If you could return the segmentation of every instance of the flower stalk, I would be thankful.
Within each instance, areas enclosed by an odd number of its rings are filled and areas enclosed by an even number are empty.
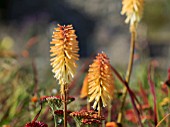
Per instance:
[[[88,97],[87,99],[87,111],[91,110],[90,109],[90,103]]]
[[[98,107],[98,116],[100,117],[102,112],[102,108],[101,103],[102,105],[101,99],[100,97],[99,103],[97,104],[99,104]]]
[[[111,120],[112,107],[111,101],[108,106],[108,117],[107,122],[110,122]]]
[[[168,97],[170,101],[170,87],[168,87]],[[168,119],[167,122],[167,127],[169,127],[170,125],[170,119]],[[169,108],[168,109],[170,113],[170,102],[169,100],[168,106]]]
[[[129,29],[130,27],[131,36],[130,53],[128,66],[125,79],[127,83],[128,84],[129,84],[132,71],[134,56],[134,52],[136,37],[136,29],[138,24],[142,17],[144,5],[144,0],[123,0],[122,3],[123,7],[122,8],[121,14],[123,15],[125,14],[126,16],[125,23],[130,24],[130,25]],[[119,111],[117,122],[120,123],[121,123],[122,119],[122,115],[125,102],[127,94],[127,88],[125,87],[124,86],[122,98],[122,103],[120,109],[120,113]]]
[[[132,71],[133,63],[134,56],[135,42],[136,36],[136,32],[134,29],[131,33],[131,38],[130,51],[130,55],[129,59],[128,68],[127,70],[125,79],[128,84],[129,84]],[[122,98],[122,103],[120,109],[120,111],[118,115],[117,123],[121,123],[122,119],[123,111],[124,106],[127,94],[127,88],[125,87],[124,86]]]
[[[64,86],[64,98],[63,102],[64,108],[64,127],[67,127],[67,89],[65,84]]]
[[[53,105],[51,108],[54,121],[54,123],[55,127],[59,127],[57,125],[57,118],[55,114],[55,109],[54,111]]]
[[[168,70],[168,81],[167,79],[166,84],[168,88],[168,96],[169,100],[168,107],[169,107],[168,110],[170,113],[170,67]],[[170,125],[170,119],[168,119],[167,122],[167,127],[169,127]]]

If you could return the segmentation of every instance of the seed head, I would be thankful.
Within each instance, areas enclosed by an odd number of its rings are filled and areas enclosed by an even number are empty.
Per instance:
[[[126,14],[127,18],[126,17],[125,23],[130,23],[130,29],[134,29],[131,27],[136,27],[136,26],[141,19],[143,12],[144,4],[144,0],[123,0],[122,3],[123,7],[122,8],[121,14],[123,15]]]
[[[96,109],[97,105],[98,104],[99,104],[101,99],[104,108],[112,99],[113,97],[113,92],[114,88],[113,83],[114,85],[113,74],[112,76],[111,66],[109,62],[109,58],[107,57],[105,53],[100,53],[102,54],[98,54],[98,55],[92,64],[93,65],[90,65],[88,76],[89,90],[88,89],[89,98],[90,96],[89,102],[95,101],[93,105],[93,108]]]
[[[27,127],[47,127],[49,126],[45,123],[38,121],[35,121],[28,123],[24,126]]]
[[[75,74],[77,65],[76,62],[79,58],[78,51],[79,51],[78,42],[76,39],[77,37],[75,34],[75,29],[74,31],[72,25],[63,26],[59,25],[58,26],[58,27],[53,30],[55,30],[53,33],[52,40],[50,44],[52,44],[50,52],[51,52],[51,65],[53,69],[52,71],[55,75],[54,76],[59,82],[62,88],[63,86],[64,85],[70,83],[73,78]]]
[[[98,116],[98,113],[93,110],[85,111],[87,110],[80,110],[82,111],[78,111],[70,113],[70,117],[71,116],[75,119],[76,123],[77,123],[81,126],[89,125],[89,127],[99,127],[99,124],[100,126],[102,120],[104,120],[104,117],[102,116]]]

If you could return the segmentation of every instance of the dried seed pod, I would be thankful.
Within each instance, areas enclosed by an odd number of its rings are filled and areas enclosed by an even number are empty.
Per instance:
[[[112,76],[111,66],[109,62],[109,58],[107,57],[105,53],[100,53],[102,54],[98,54],[98,55],[92,64],[93,65],[90,65],[88,76],[89,90],[88,89],[89,98],[90,96],[89,102],[95,101],[93,105],[93,108],[96,109],[97,105],[99,105],[101,99],[101,101],[104,107],[111,101],[113,97],[114,85],[113,74]]]
[[[72,25],[63,26],[59,25],[58,26],[53,33],[52,40],[50,44],[52,44],[50,52],[51,52],[51,65],[53,68],[52,72],[56,75],[53,76],[58,80],[60,85],[61,85],[61,94],[63,94],[64,85],[65,85],[71,82],[75,74],[77,65],[76,62],[79,58],[78,51],[79,51],[78,42],[76,39],[77,37],[74,30],[73,29]]]

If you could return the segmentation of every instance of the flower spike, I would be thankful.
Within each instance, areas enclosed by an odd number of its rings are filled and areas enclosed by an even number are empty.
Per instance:
[[[51,52],[51,65],[53,68],[52,72],[56,75],[53,76],[58,80],[59,80],[59,84],[61,85],[61,94],[63,94],[64,85],[67,84],[69,84],[72,80],[75,74],[77,65],[76,62],[79,58],[78,51],[79,51],[78,42],[76,39],[77,37],[75,33],[75,30],[73,30],[73,26],[71,25],[64,26],[58,25],[58,26],[53,33],[51,44],[52,44],[50,52]]]
[[[111,68],[111,66],[109,62],[109,59],[106,54],[102,52],[102,53],[97,55],[96,58],[92,64],[93,65],[90,65],[88,76],[89,89],[88,93],[90,98],[89,101],[90,102],[95,101],[93,105],[93,107],[95,110],[98,104],[98,107],[101,100],[103,107],[104,107],[109,103],[110,103],[113,98],[114,82],[112,73]]]
[[[125,23],[130,23],[130,28],[131,30],[135,28],[132,27],[136,27],[138,23],[141,19],[143,12],[144,4],[144,0],[123,0],[122,3],[123,7],[122,8],[121,14],[123,15],[126,14],[127,18],[126,17]]]

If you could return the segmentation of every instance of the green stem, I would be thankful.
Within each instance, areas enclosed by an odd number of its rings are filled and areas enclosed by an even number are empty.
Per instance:
[[[51,106],[52,113],[54,120],[55,127],[57,127],[57,116],[56,118],[55,112],[53,106]]]
[[[129,59],[128,68],[126,74],[126,78],[125,78],[127,83],[129,84],[130,80],[130,78],[132,70],[133,64],[134,54],[135,42],[136,36],[136,32],[137,31],[133,30],[131,32],[131,40],[130,51],[130,55]],[[127,88],[125,87],[124,86],[122,98],[122,102],[118,116],[117,121],[117,123],[121,123],[122,120],[123,110],[124,107],[127,94]]]
[[[91,110],[90,109],[90,102],[88,101],[89,99],[87,96],[87,111]]]
[[[55,127],[59,126],[57,124],[57,118],[55,114],[54,115],[54,119]]]

